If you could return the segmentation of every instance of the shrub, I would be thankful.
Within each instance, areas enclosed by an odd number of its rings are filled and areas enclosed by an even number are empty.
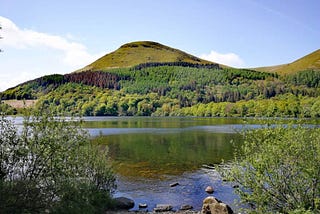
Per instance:
[[[251,205],[249,212],[258,213],[303,213],[305,212],[316,213],[320,212],[319,202],[320,198],[320,128],[303,125],[268,125],[261,128],[262,129],[246,130],[242,133],[245,140],[240,152],[236,156],[235,161],[231,169],[227,174],[230,179],[241,184],[237,190],[242,201]]]
[[[112,192],[115,187],[115,178],[108,163],[106,148],[99,148],[93,145],[89,141],[88,134],[81,127],[81,123],[76,120],[67,120],[63,118],[57,118],[45,113],[33,112],[32,117],[30,114],[25,116],[22,127],[18,127],[10,120],[3,116],[0,119],[0,158],[1,162],[0,173],[0,207],[1,213],[41,213],[46,211],[53,212],[72,207],[77,211],[76,207],[94,212],[98,210],[105,209]],[[105,203],[101,203],[100,199],[106,200]]]

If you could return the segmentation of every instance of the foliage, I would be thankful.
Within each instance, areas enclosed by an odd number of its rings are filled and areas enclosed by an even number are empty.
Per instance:
[[[86,72],[73,73],[64,75],[64,78],[65,82],[81,83],[87,85],[96,86],[102,88],[106,88],[113,89],[117,90],[120,89],[119,81],[128,79],[128,77],[124,76],[120,76],[114,73],[105,72],[99,71],[94,72],[90,71],[84,71]]]
[[[79,121],[73,120],[68,121],[62,118],[55,118],[49,113],[44,111],[44,113],[34,112],[32,117],[27,113],[24,119],[21,130],[12,121],[3,116],[0,119],[0,140],[1,144],[0,151],[1,166],[0,171],[0,209],[2,213],[42,213],[48,210],[51,212],[58,212],[72,205],[70,209],[80,209],[89,210],[93,212],[106,208],[107,202],[102,204],[101,199],[110,200],[110,195],[115,187],[114,183],[115,179],[108,163],[106,151],[93,145],[89,142],[87,133],[81,129]]]
[[[204,116],[208,117],[212,116],[217,117],[231,117],[235,116],[242,117],[320,117],[320,102],[319,98],[299,96],[297,97],[291,94],[285,94],[274,97],[270,99],[260,99],[250,100],[246,101],[242,100],[234,103],[228,102],[213,103],[213,102],[206,104],[197,104],[191,107],[182,108],[175,111],[171,112],[171,115],[182,116]]]
[[[64,84],[71,83],[81,83],[81,84],[103,88],[115,89],[116,90],[120,89],[120,80],[125,80],[129,78],[126,76],[121,76],[114,73],[105,72],[99,71],[94,72],[90,71],[85,71],[87,72],[73,73],[62,75],[56,74],[44,76],[27,82],[16,87],[8,90],[0,94],[2,99],[6,100],[11,99],[19,99],[17,100],[26,99],[35,99],[40,97],[50,92],[56,90],[60,86]]]
[[[212,68],[218,69],[220,68],[219,64],[212,63],[208,64],[202,64],[186,62],[180,61],[176,61],[178,62],[152,62],[142,63],[138,65],[133,66],[131,69],[132,70],[141,70],[150,67],[170,66],[175,66],[188,67],[199,68],[203,68],[214,69]]]
[[[16,109],[5,103],[0,101],[0,111],[2,114],[9,115],[15,115],[17,113],[17,109]]]
[[[286,76],[286,81],[292,84],[297,85],[305,85],[308,87],[320,87],[320,70],[308,70],[304,71],[301,71],[296,73],[292,75]]]
[[[2,99],[8,99],[17,98],[22,99],[39,98],[38,108],[48,107],[56,114],[61,115],[108,116],[130,116],[134,115],[145,116],[167,116],[171,115],[210,116],[249,116],[318,117],[317,100],[320,94],[319,80],[319,71],[305,71],[284,77],[273,74],[245,69],[222,68],[203,64],[191,64],[187,62],[168,63],[148,63],[130,68],[115,68],[105,71],[96,71],[76,72],[64,75],[53,75],[42,77],[1,93]]]
[[[4,92],[0,93],[0,98],[5,100],[12,99],[16,99],[20,100],[27,99],[36,99],[41,96],[48,93],[53,90],[57,88],[59,86],[65,83],[64,78],[64,76],[59,74],[55,74],[51,75],[48,75],[32,80],[26,82],[15,87],[9,89]]]
[[[260,129],[250,130],[246,130],[242,133],[245,140],[240,152],[236,156],[233,166],[227,174],[230,179],[241,184],[237,190],[243,202],[249,203],[251,207],[249,211],[255,213],[303,213],[309,211],[313,213],[320,213],[320,142],[320,131],[319,127],[312,127],[304,125],[273,125],[267,124]]]

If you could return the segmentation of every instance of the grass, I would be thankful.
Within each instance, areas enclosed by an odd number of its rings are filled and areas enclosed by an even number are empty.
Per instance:
[[[143,63],[154,62],[185,62],[199,64],[209,64],[214,62],[207,61],[194,56],[180,50],[169,47],[156,42],[148,41],[138,41],[125,44],[115,51],[105,55],[89,65],[77,71],[78,72],[83,71],[94,70],[108,70],[114,68],[126,68],[135,66]],[[320,49],[310,54],[303,57],[291,63],[273,66],[253,68],[253,70],[275,73],[282,75],[296,74],[298,71],[307,70],[320,70]],[[227,67],[229,66],[219,65],[223,67]]]
[[[186,53],[177,49],[171,48],[167,46],[163,45],[159,43],[148,41],[139,41],[125,44],[115,51],[108,54],[102,57],[79,71],[90,70],[103,70],[112,68],[116,68],[131,67],[142,63],[153,62],[185,62],[201,64],[211,64],[212,62],[204,60]]]
[[[26,108],[34,106],[36,104],[37,100],[3,100],[4,103],[9,105],[15,108]]]
[[[291,63],[281,65],[265,67],[255,68],[255,70],[269,72],[273,73],[277,73],[281,75],[287,75],[294,74],[300,71],[307,70],[320,70],[320,49],[317,50]]]

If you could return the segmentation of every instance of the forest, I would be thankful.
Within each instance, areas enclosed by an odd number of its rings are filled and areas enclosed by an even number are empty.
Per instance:
[[[20,100],[27,99],[37,99],[36,108],[48,108],[58,115],[107,116],[219,116],[224,117],[229,116],[306,117],[320,117],[320,103],[319,99],[320,91],[320,70],[308,70],[285,76],[280,76],[276,74],[244,69],[224,68],[217,66],[202,65],[198,66],[191,66],[187,63],[182,64],[172,63],[146,63],[130,68],[119,68],[97,71],[76,72],[64,75],[56,74],[42,77],[25,83],[1,93],[1,100],[16,99]],[[9,114],[19,113],[19,109],[13,109],[3,103],[0,106],[0,110]]]

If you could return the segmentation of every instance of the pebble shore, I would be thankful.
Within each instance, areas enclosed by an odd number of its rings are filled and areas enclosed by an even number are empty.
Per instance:
[[[136,213],[141,214],[139,213],[144,214],[153,214],[157,213],[162,214],[198,214],[202,213],[199,211],[195,211],[189,210],[187,211],[169,211],[161,212],[157,212],[151,211],[153,212],[136,211],[107,211],[106,214],[132,214]]]

